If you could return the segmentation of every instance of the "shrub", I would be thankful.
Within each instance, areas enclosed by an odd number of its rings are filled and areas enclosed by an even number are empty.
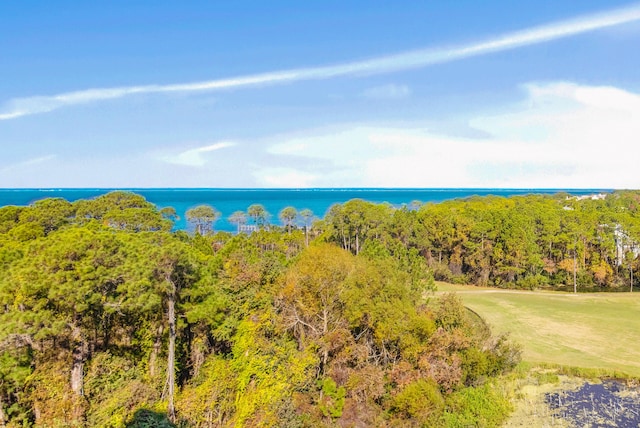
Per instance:
[[[325,378],[325,379],[318,381],[318,386],[321,388],[322,394],[319,404],[319,408],[325,417],[338,418],[342,415],[345,402],[346,392],[345,387],[338,387],[335,381],[330,378]]]
[[[446,405],[446,409],[442,418],[442,425],[450,428],[461,427],[493,427],[500,426],[512,411],[512,407],[507,397],[497,391],[494,385],[488,383],[482,386],[466,388],[452,394],[447,398]]]
[[[517,287],[522,289],[533,290],[539,288],[548,286],[550,280],[546,276],[539,274],[534,275],[528,275],[518,279],[516,282]]]
[[[415,419],[422,423],[426,423],[433,415],[438,415],[442,412],[445,403],[438,386],[434,381],[429,381],[424,379],[420,379],[409,384],[391,399],[391,411],[404,419]]]

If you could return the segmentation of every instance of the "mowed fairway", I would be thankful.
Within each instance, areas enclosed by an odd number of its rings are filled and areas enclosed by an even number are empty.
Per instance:
[[[521,344],[523,348],[523,360],[535,363],[548,363],[587,368],[598,368],[620,371],[640,378],[640,293],[606,293],[580,294],[553,292],[535,292],[492,289],[438,283],[438,292],[455,291],[463,300],[465,305],[483,317],[490,325],[494,333],[509,333],[513,340]]]

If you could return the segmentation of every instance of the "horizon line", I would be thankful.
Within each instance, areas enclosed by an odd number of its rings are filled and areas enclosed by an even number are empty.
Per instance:
[[[13,188],[0,188],[0,192],[7,191],[39,191],[54,192],[58,191],[62,192],[67,191],[148,191],[158,190],[165,191],[169,190],[182,191],[307,191],[326,190],[349,191],[354,190],[358,191],[362,190],[367,191],[390,190],[442,191],[461,190],[476,190],[480,191],[501,190],[536,191],[534,190],[553,191],[595,191],[610,192],[620,190],[638,190],[631,188],[589,187],[49,187],[15,187]]]

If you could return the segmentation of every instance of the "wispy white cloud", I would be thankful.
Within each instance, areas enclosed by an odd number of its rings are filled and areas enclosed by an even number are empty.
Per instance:
[[[387,85],[379,86],[367,89],[362,94],[365,98],[385,100],[394,99],[400,99],[408,97],[412,93],[409,87],[405,85],[389,84]]]
[[[165,162],[174,164],[197,167],[204,166],[207,162],[206,154],[215,151],[226,148],[235,146],[237,143],[229,142],[219,142],[214,144],[187,150],[171,155],[164,155],[160,156],[160,159]]]
[[[308,186],[417,187],[623,188],[638,188],[640,184],[636,166],[640,153],[637,137],[640,133],[640,95],[613,87],[595,87],[566,82],[526,84],[527,96],[520,104],[503,107],[501,113],[490,116],[482,115],[471,120],[469,125],[490,136],[480,140],[443,135],[421,128],[397,128],[366,126],[362,125],[327,134],[285,139],[271,147],[270,153],[287,155],[293,153],[333,164],[327,173],[309,177]],[[301,174],[314,172],[299,168]]]
[[[45,163],[52,160],[56,158],[56,155],[47,155],[45,156],[41,156],[29,159],[8,165],[5,166],[0,169],[0,173],[6,173],[11,171],[24,169],[33,166]]]
[[[33,114],[48,112],[66,106],[117,98],[137,94],[208,91],[318,79],[325,79],[343,76],[372,75],[428,66],[550,41],[596,30],[640,20],[640,4],[634,6],[557,22],[462,45],[421,49],[392,55],[335,65],[287,70],[199,82],[164,85],[151,85],[90,89],[49,96],[18,98],[6,102],[0,112],[0,120],[7,120]]]

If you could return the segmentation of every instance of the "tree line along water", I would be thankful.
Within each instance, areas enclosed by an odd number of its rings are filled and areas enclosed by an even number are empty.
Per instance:
[[[487,195],[508,196],[534,194],[544,194],[549,195],[563,192],[576,196],[610,192],[610,189],[489,189],[443,188],[407,189],[395,188],[342,188],[334,189],[320,188],[316,189],[119,189],[132,191],[143,196],[160,209],[173,206],[178,216],[174,225],[175,230],[186,230],[188,226],[185,215],[187,210],[203,204],[212,206],[221,214],[215,225],[215,230],[234,231],[237,227],[228,219],[234,212],[247,210],[251,204],[261,204],[270,215],[269,220],[273,223],[279,223],[278,214],[284,207],[291,206],[299,210],[310,209],[318,219],[323,217],[331,205],[357,198],[376,203],[386,202],[396,207],[409,205],[413,202],[440,202],[453,199]],[[61,197],[71,202],[82,199],[94,198],[115,189],[0,189],[0,206],[13,205],[28,205],[40,199]]]

